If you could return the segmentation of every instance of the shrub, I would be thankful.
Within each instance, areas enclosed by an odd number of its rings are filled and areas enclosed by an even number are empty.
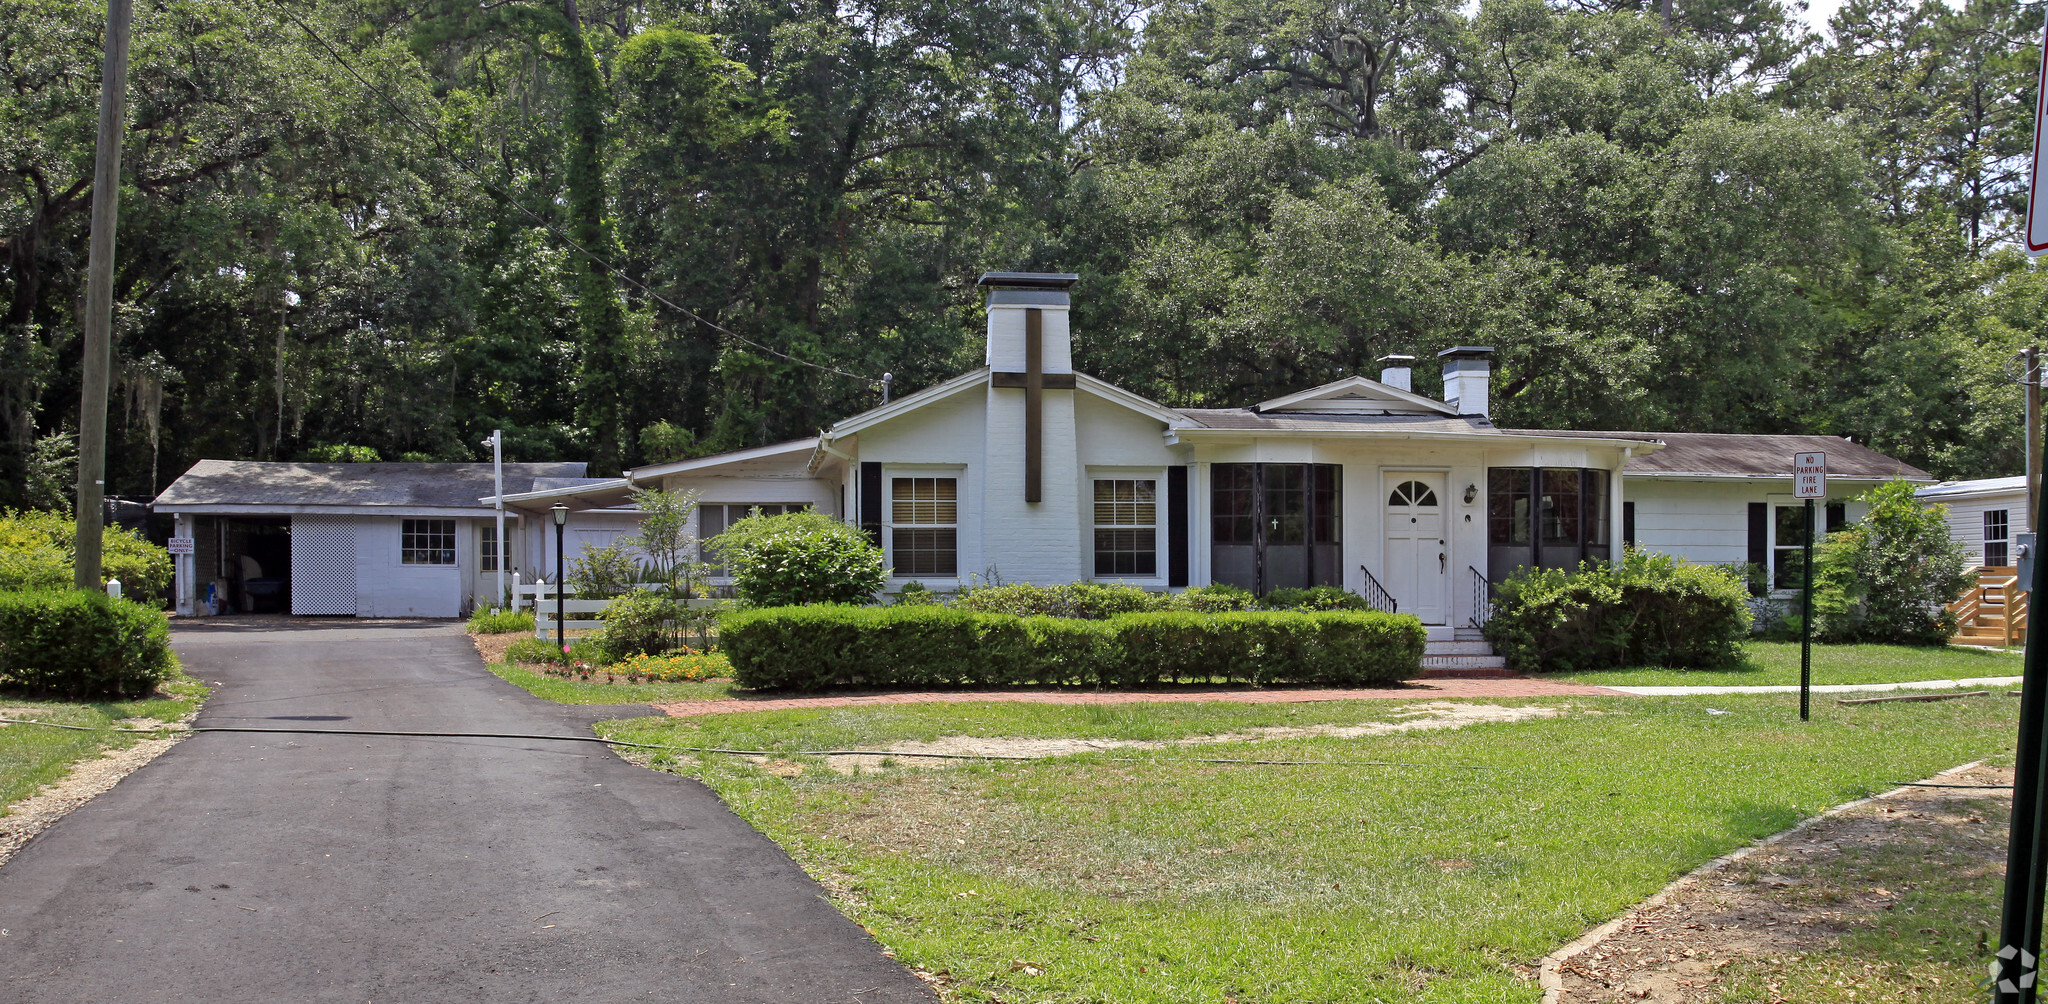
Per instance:
[[[1164,605],[1164,609],[1211,613],[1254,610],[1258,605],[1258,598],[1248,590],[1225,584],[1215,584],[1207,586],[1190,588],[1169,597]]]
[[[1386,683],[1418,674],[1426,632],[1414,617],[1373,612],[1252,612],[1209,615],[1180,611],[1124,613],[1107,620],[1012,615],[933,606],[870,608],[819,605],[741,610],[725,616],[720,625],[721,642],[739,686],[761,689],[813,689],[838,686],[929,687],[1031,683],[1140,686],[1166,681],[1221,679],[1239,682]]]
[[[1486,637],[1511,666],[1524,671],[1570,671],[1648,664],[1676,668],[1708,668],[1730,665],[1740,660],[1740,643],[1753,624],[1746,581],[1729,570],[1630,549],[1619,564],[1588,561],[1572,572],[1556,569],[1523,569],[1500,585]]]
[[[691,557],[699,549],[699,540],[689,528],[700,499],[697,491],[666,491],[633,489],[633,499],[641,515],[638,532],[619,541],[620,546],[634,549],[647,558],[647,580],[666,584],[672,592],[684,596],[694,595],[696,583],[702,576],[704,566]]]
[[[1892,481],[1863,495],[1870,512],[1860,524],[1832,534],[1816,549],[1814,603],[1816,636],[1828,642],[1874,642],[1943,645],[1956,629],[1954,614],[1946,608],[1969,588],[1963,551],[1948,530],[1945,505],[1921,506],[1910,482]]]
[[[634,589],[641,576],[640,568],[624,547],[614,543],[600,548],[585,544],[579,556],[571,561],[567,577],[569,586],[579,599],[608,599],[621,596]]]
[[[67,589],[0,592],[0,683],[68,699],[145,696],[176,671],[177,662],[170,648],[167,619],[162,612],[127,600],[116,600],[99,593]]]
[[[535,614],[530,610],[509,611],[498,608],[479,607],[472,614],[467,623],[467,631],[472,634],[501,634],[523,632],[530,634],[535,630]]]
[[[68,514],[44,509],[0,512],[0,590],[67,589],[73,585],[73,559],[76,525]],[[136,533],[117,526],[107,526],[102,535],[102,577],[121,580],[125,597],[154,604],[165,595],[171,581],[173,566],[169,553]]]
[[[1373,608],[1363,597],[1336,586],[1318,586],[1309,588],[1292,588],[1273,590],[1259,600],[1261,606],[1269,609],[1284,610],[1368,610]]]
[[[980,587],[964,591],[955,603],[967,609],[987,613],[1001,613],[1019,617],[1044,616],[1090,619],[1106,619],[1122,613],[1162,609],[1169,594],[1151,592],[1130,585],[1083,582],[1048,586],[1017,584]]]
[[[716,615],[714,610],[691,607],[658,591],[634,590],[613,601],[599,616],[604,625],[601,635],[603,649],[612,661],[645,654],[658,655],[687,648],[691,634],[700,635]]]
[[[903,586],[896,597],[895,604],[914,606],[921,605],[939,605],[945,603],[942,595],[917,581],[910,581]]]
[[[509,663],[534,665],[569,665],[577,663],[593,665],[611,662],[594,638],[570,639],[569,652],[565,653],[557,647],[552,639],[532,638],[521,639],[508,647],[505,657]]]
[[[821,513],[808,510],[773,516],[748,516],[709,542],[733,577],[735,590],[746,606],[766,607],[805,604],[870,604],[888,578],[882,551],[857,528]]]
[[[1123,653],[1120,633],[1114,625],[1107,621],[1043,616],[1034,616],[1020,620],[1028,647],[1022,678],[1010,682],[1035,682],[1058,685],[1117,686],[1120,679]]]

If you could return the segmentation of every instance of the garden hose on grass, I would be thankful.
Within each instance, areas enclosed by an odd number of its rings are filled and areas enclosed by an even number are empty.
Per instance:
[[[640,743],[594,736],[567,736],[534,734],[235,727],[223,726],[195,727],[170,726],[158,729],[127,729],[79,726],[0,717],[0,724],[39,726],[80,731],[143,735],[166,731],[185,733],[222,733],[443,738],[476,738],[595,743],[655,750],[773,757],[800,756],[863,756],[1012,761],[1032,761],[1049,759],[1043,756],[920,752],[903,753],[886,750],[761,750],[679,746]],[[1486,765],[1344,760],[1273,760],[1171,757],[1105,757],[1112,762],[1188,762],[1234,765],[1291,765],[1296,766],[1351,765],[1485,770],[1493,769]]]

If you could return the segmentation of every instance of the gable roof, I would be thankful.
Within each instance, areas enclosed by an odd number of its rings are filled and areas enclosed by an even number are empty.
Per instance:
[[[161,512],[201,506],[269,507],[312,507],[479,508],[479,499],[492,496],[496,489],[492,463],[300,463],[249,461],[201,460],[169,486],[152,503]],[[504,463],[506,494],[529,492],[538,478],[582,479],[587,473],[587,464],[580,462]]]
[[[1753,478],[1791,478],[1793,453],[1818,452],[1826,454],[1828,476],[1847,479],[1935,481],[1929,473],[1855,442],[1831,435],[1804,435],[1612,432],[1578,432],[1571,435],[1593,438],[1649,439],[1663,441],[1665,449],[1632,459],[1624,470],[1628,477]]]
[[[1366,414],[1432,413],[1456,416],[1458,411],[1448,404],[1365,377],[1356,375],[1260,403],[1249,409],[1261,413],[1277,411],[1327,413]]]
[[[983,366],[891,402],[845,418],[831,426],[822,438],[827,441],[853,433],[914,410],[927,404],[977,386],[986,381],[991,372],[987,366]]]
[[[650,479],[750,461],[766,459],[788,454],[799,453],[809,454],[817,448],[819,438],[814,436],[774,444],[643,466],[628,471],[624,480],[634,484]]]

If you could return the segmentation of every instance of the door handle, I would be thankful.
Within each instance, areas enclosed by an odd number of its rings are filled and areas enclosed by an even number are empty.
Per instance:
[[[1440,574],[1447,574],[1447,555],[1442,553],[1439,554],[1440,568]]]

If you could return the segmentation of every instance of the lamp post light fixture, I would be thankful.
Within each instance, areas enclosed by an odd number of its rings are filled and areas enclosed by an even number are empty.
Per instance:
[[[556,550],[556,578],[555,582],[557,599],[556,622],[558,647],[566,656],[568,649],[565,639],[565,595],[566,585],[564,571],[564,532],[569,510],[566,505],[558,502],[550,508],[555,526]]]

